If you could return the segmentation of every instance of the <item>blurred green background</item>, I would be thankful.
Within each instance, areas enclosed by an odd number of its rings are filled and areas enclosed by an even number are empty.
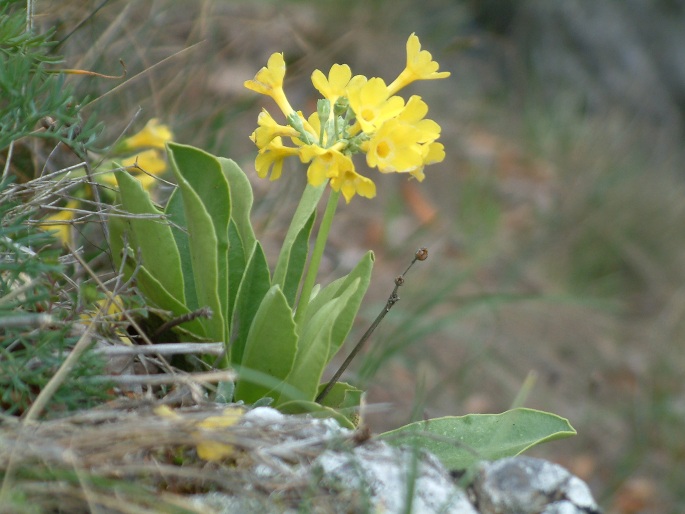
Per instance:
[[[154,116],[171,125],[178,140],[236,160],[249,174],[257,151],[248,139],[261,107],[275,107],[242,86],[274,52],[285,52],[288,68],[286,91],[294,107],[310,112],[317,97],[308,77],[316,67],[326,72],[333,62],[350,64],[354,73],[393,79],[404,65],[406,39],[413,31],[452,78],[411,86],[431,106],[429,117],[441,124],[447,159],[426,169],[427,179],[421,185],[393,176],[374,176],[380,194],[374,200],[355,198],[349,207],[340,206],[324,268],[333,277],[349,269],[367,248],[376,251],[378,265],[356,332],[361,333],[383,305],[397,275],[405,268],[418,246],[428,246],[431,257],[410,271],[399,301],[347,377],[369,388],[367,421],[376,432],[426,417],[502,411],[516,404],[551,411],[569,418],[579,436],[538,448],[533,454],[560,462],[588,482],[608,513],[681,512],[685,509],[683,338],[685,305],[685,176],[683,170],[683,122],[685,114],[685,4],[683,0],[627,0],[619,3],[588,0],[425,0],[195,1],[36,1],[35,22],[39,31],[55,27],[66,66],[117,76],[123,58],[128,73],[123,81],[71,75],[68,80],[94,99],[85,112],[105,124],[98,144],[108,147],[131,122],[134,131]],[[294,162],[277,183],[255,179],[257,223],[273,254],[299,193],[305,168]]]

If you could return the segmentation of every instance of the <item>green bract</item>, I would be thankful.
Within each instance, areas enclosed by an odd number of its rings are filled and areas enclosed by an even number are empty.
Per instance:
[[[346,384],[338,384],[323,406],[313,403],[320,389],[323,371],[345,341],[369,284],[374,258],[369,251],[349,274],[320,289],[317,294],[298,299],[310,247],[310,237],[323,187],[307,186],[285,238],[272,276],[262,246],[256,238],[250,220],[253,196],[251,186],[243,171],[232,160],[215,157],[194,147],[170,143],[167,147],[170,163],[178,184],[162,212],[156,207],[138,181],[125,171],[117,173],[123,209],[132,216],[110,218],[110,242],[116,266],[122,265],[127,279],[134,273],[139,289],[152,305],[170,313],[169,318],[182,316],[204,307],[212,309],[212,318],[197,318],[181,324],[176,329],[184,340],[225,342],[227,350],[221,366],[236,368],[239,377],[234,393],[234,400],[253,403],[265,397],[272,398],[275,406],[296,412],[320,410],[332,415],[331,409],[349,409],[348,414],[359,405],[361,392]],[[297,318],[297,309],[304,309]]]

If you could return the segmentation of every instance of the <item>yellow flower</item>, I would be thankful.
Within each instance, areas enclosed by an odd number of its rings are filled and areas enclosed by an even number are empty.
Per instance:
[[[258,127],[249,138],[261,149],[268,145],[274,137],[281,136],[294,137],[296,138],[300,135],[298,131],[292,127],[278,124],[264,108],[258,117]]]
[[[290,105],[283,90],[283,84],[286,68],[284,58],[282,53],[273,53],[268,60],[267,66],[260,69],[255,76],[255,78],[244,82],[244,87],[272,98],[286,116],[295,111]]]
[[[421,143],[434,141],[440,136],[441,128],[434,120],[424,119],[428,111],[428,106],[418,95],[413,95],[408,101],[402,112],[398,115],[398,119],[404,122],[415,126],[422,133],[417,141]]]
[[[307,171],[307,176],[309,184],[316,187],[324,183],[327,178],[334,178],[349,170],[354,170],[354,166],[351,159],[333,147],[327,149],[314,145],[309,145],[301,148],[300,153],[300,158],[304,163],[312,161]]]
[[[150,119],[142,130],[130,137],[123,140],[117,150],[123,152],[144,148],[155,148],[164,149],[166,142],[172,140],[173,134],[167,125],[160,123],[157,118]]]
[[[197,453],[200,458],[207,461],[218,461],[223,459],[232,455],[234,450],[231,445],[213,440],[206,437],[209,433],[215,432],[219,429],[227,428],[236,424],[244,414],[244,409],[237,407],[230,407],[223,410],[220,415],[207,417],[196,425],[200,430],[193,433],[196,444]],[[162,405],[155,408],[153,412],[160,417],[178,421],[184,420],[179,414],[166,405]]]
[[[122,160],[122,165],[128,169],[128,171],[139,171],[141,169],[150,174],[157,175],[165,171],[166,167],[166,163],[161,155],[157,150],[149,149]]]
[[[129,173],[140,182],[144,189],[149,191],[156,181],[152,175],[158,175],[166,170],[166,163],[160,153],[154,149],[149,149],[124,159],[121,162],[122,166],[126,168]],[[116,187],[117,183],[114,172],[99,174],[99,180],[103,183]]]
[[[269,179],[272,181],[276,180],[281,176],[284,158],[298,154],[299,150],[294,148],[283,146],[281,137],[275,137],[268,145],[261,149],[255,161],[255,167],[259,177],[264,178],[271,172]]]
[[[367,164],[371,167],[377,167],[382,173],[395,172],[408,172],[422,165],[423,159],[422,150],[418,142],[421,136],[420,130],[414,126],[403,122],[397,118],[393,118],[382,125],[364,147],[367,153]]]
[[[208,461],[218,461],[223,459],[232,455],[234,450],[232,445],[213,440],[209,440],[203,437],[203,432],[214,432],[218,429],[227,428],[236,424],[240,419],[244,412],[241,408],[232,407],[224,409],[221,415],[209,417],[200,422],[197,426],[204,430],[201,432],[196,432],[195,435],[197,441],[196,446],[198,456],[202,459]]]
[[[277,123],[265,109],[259,116],[257,128],[250,137],[260,150],[254,164],[258,175],[275,180],[281,176],[284,158],[298,154],[302,163],[308,163],[307,176],[310,185],[319,186],[328,180],[332,189],[343,193],[347,202],[356,194],[370,198],[377,194],[373,181],[357,173],[352,158],[355,153],[365,152],[368,165],[384,173],[394,172],[410,174],[419,180],[424,180],[423,169],[427,164],[444,160],[444,147],[436,142],[442,129],[435,121],[425,118],[429,108],[419,96],[412,96],[407,102],[395,94],[398,90],[416,80],[429,80],[447,77],[450,73],[438,71],[439,66],[428,51],[422,50],[418,37],[412,33],[407,42],[407,62],[404,70],[389,87],[383,79],[376,77],[369,79],[362,75],[353,76],[350,67],[345,64],[333,64],[327,75],[316,69],[311,76],[312,83],[325,99],[317,104],[317,110],[307,118],[292,108],[285,97],[283,84],[286,68],[283,54],[272,54],[266,67],[262,68],[253,79],[245,82],[247,88],[273,98],[287,117],[287,126]],[[284,146],[282,138],[289,138],[293,146]]]
[[[376,187],[373,181],[359,174],[353,168],[340,171],[337,176],[331,178],[330,184],[333,191],[342,191],[343,196],[348,204],[355,194],[368,198],[372,198],[376,196]]]
[[[348,96],[350,105],[356,116],[357,121],[360,125],[362,130],[367,133],[373,132],[385,122],[400,113],[404,106],[404,101],[401,97],[395,96],[390,97],[387,86],[382,78],[372,78],[360,86],[353,88],[348,91]]]
[[[345,64],[334,64],[329,71],[328,78],[319,70],[314,71],[311,78],[314,86],[333,106],[338,99],[346,95],[348,88],[355,88],[360,87],[367,81],[366,77],[360,75],[353,77],[349,66]]]
[[[441,143],[434,142],[421,145],[423,158],[423,162],[421,166],[415,169],[409,171],[410,174],[420,182],[421,182],[425,179],[425,175],[423,172],[425,165],[437,163],[443,161],[445,157],[444,147]]]
[[[407,55],[406,67],[394,81],[388,86],[389,94],[394,94],[411,83],[417,80],[431,80],[445,78],[450,76],[450,72],[438,72],[439,66],[437,62],[432,60],[432,55],[427,51],[421,49],[421,45],[418,37],[413,32],[409,37],[406,45]]]
[[[101,313],[102,318],[111,321],[122,321],[124,318],[122,309],[124,305],[120,295],[114,296],[112,301],[109,301],[106,297],[95,302],[96,310],[89,310],[80,314],[80,318],[87,326],[95,319],[97,315]],[[123,330],[117,329],[114,334],[117,336],[122,343],[128,346],[133,344],[127,333]],[[103,310],[107,305],[107,311]]]
[[[72,244],[71,231],[71,223],[75,216],[75,212],[72,210],[78,207],[79,202],[75,200],[71,200],[67,202],[66,206],[53,214],[46,217],[43,222],[37,225],[40,228],[47,231],[52,231],[57,238],[64,244]]]

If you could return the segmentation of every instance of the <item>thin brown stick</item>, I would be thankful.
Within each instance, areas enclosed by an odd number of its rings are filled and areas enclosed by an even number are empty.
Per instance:
[[[320,403],[325,398],[366,342],[385,316],[399,299],[398,292],[399,287],[404,284],[404,277],[417,260],[423,261],[427,259],[428,253],[427,248],[420,248],[415,254],[414,258],[406,269],[402,274],[395,278],[395,286],[388,299],[386,305],[363,335],[357,344],[320,394],[316,397],[315,402]]]

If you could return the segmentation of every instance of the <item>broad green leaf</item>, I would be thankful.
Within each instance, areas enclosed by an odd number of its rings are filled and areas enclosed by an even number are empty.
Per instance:
[[[340,426],[353,430],[356,428],[355,423],[343,414],[329,407],[321,405],[315,402],[311,401],[294,400],[281,404],[277,409],[286,414],[302,414],[307,413],[316,418],[331,418],[336,420]]]
[[[219,302],[215,315],[216,320],[229,324],[228,265],[228,230],[231,211],[229,186],[220,164],[216,157],[192,146],[181,145],[176,143],[167,143],[169,159],[182,193],[193,258],[193,267],[199,303],[203,303],[203,295],[200,290],[210,288],[216,291]],[[213,284],[200,284],[206,277],[198,276],[198,268],[194,265],[199,264],[196,250],[196,246],[201,239],[202,250],[213,254],[212,273],[216,270],[216,275]],[[213,232],[214,239],[198,232]],[[196,214],[198,204],[201,204],[203,213]],[[221,333],[225,337],[228,329],[222,328]],[[203,218],[202,223],[198,225],[199,218]]]
[[[308,184],[305,189],[299,204],[294,214],[290,225],[283,242],[274,273],[273,279],[273,283],[284,286],[289,273],[293,271],[289,269],[303,268],[305,263],[293,260],[302,258],[301,253],[292,256],[293,245],[307,225],[311,223],[310,217],[315,213],[316,208],[326,186],[325,184],[315,187]]]
[[[171,224],[171,228],[181,260],[181,267],[183,276],[186,301],[185,302],[188,308],[192,311],[199,308],[192,265],[191,253],[183,202],[181,193],[177,187],[171,195],[165,208],[165,213]]]
[[[109,240],[109,248],[114,266],[115,270],[119,271],[122,262],[124,249],[124,239],[127,228],[125,221],[119,216],[108,216]],[[124,271],[124,277],[127,281],[131,276]]]
[[[331,337],[331,344],[326,362],[327,364],[339,350],[347,337],[355,319],[364,296],[369,286],[374,260],[374,252],[368,252],[347,276],[339,278],[321,290],[311,301],[308,307],[304,325],[308,324],[311,317],[327,302],[341,295],[359,279],[359,284],[347,304],[344,310],[340,312],[333,329]]]
[[[333,408],[337,410],[348,409],[358,409],[361,403],[361,398],[364,391],[361,390],[345,382],[336,382],[324,399],[322,400],[321,404],[325,406]],[[325,388],[327,384],[321,384],[317,393],[318,394]]]
[[[164,288],[162,284],[153,277],[143,265],[138,270],[137,280],[139,288],[146,298],[156,306],[162,309],[169,311],[175,316],[181,316],[191,311],[174,296]],[[204,323],[208,320],[197,318],[179,325],[179,327],[189,332],[196,340],[206,340],[206,333]]]
[[[234,309],[232,342],[230,346],[232,363],[238,365],[242,363],[246,342],[255,316],[266,294],[272,285],[267,260],[260,243],[256,242],[239,286]]]
[[[320,308],[304,327],[300,329],[301,334],[292,370],[286,379],[286,383],[300,392],[301,397],[293,398],[282,395],[274,394],[275,404],[283,403],[288,400],[314,400],[318,391],[322,375],[326,365],[331,341],[331,334],[337,318],[344,309],[347,303],[358,287],[360,279],[356,278],[353,287],[349,287],[342,295],[331,300]]]
[[[229,282],[228,320],[233,320],[234,307],[240,284],[246,268],[246,262],[249,256],[245,257],[245,252],[243,247],[243,243],[234,220],[231,219],[229,225],[229,247],[228,258]]]
[[[201,199],[180,173],[175,170],[177,180],[182,195],[189,237],[191,259],[198,304],[201,307],[209,307],[213,313],[213,317],[205,322],[208,336],[216,341],[227,341],[223,315],[223,309],[219,294],[219,269],[217,260],[217,240],[210,215],[205,208]]]
[[[416,422],[392,431],[386,432],[379,436],[394,445],[416,445],[435,454],[448,469],[466,469],[479,460],[491,460],[517,455],[538,444],[575,435],[576,432],[566,419],[554,414],[526,408],[517,408],[498,414],[474,414],[457,417],[445,417]]]
[[[244,247],[246,261],[249,257],[249,253],[253,247],[256,239],[250,219],[251,210],[253,202],[253,194],[252,187],[248,178],[242,170],[233,160],[220,157],[218,159],[229,184],[232,210],[231,211],[231,216],[234,221]]]
[[[297,348],[297,337],[292,312],[279,285],[273,285],[264,297],[252,322],[244,350],[241,367],[260,372],[280,381],[285,379],[292,368]],[[263,397],[272,388],[249,380],[245,375],[241,376],[239,367],[239,377],[235,395],[236,400],[242,400],[249,404]]]
[[[294,306],[300,284],[304,271],[308,256],[310,243],[309,241],[311,232],[315,218],[315,213],[312,213],[308,221],[302,228],[293,242],[291,249],[290,258],[282,287],[290,306]]]
[[[185,302],[185,297],[180,257],[168,221],[160,219],[151,219],[149,216],[157,216],[162,217],[163,213],[154,206],[149,195],[143,188],[139,181],[134,178],[125,170],[115,174],[119,186],[123,208],[128,212],[135,215],[148,215],[147,217],[135,217],[127,218],[125,222],[130,226],[132,232],[129,236],[131,245],[135,250],[140,249],[143,263],[148,270],[170,294],[177,298],[181,303]]]

